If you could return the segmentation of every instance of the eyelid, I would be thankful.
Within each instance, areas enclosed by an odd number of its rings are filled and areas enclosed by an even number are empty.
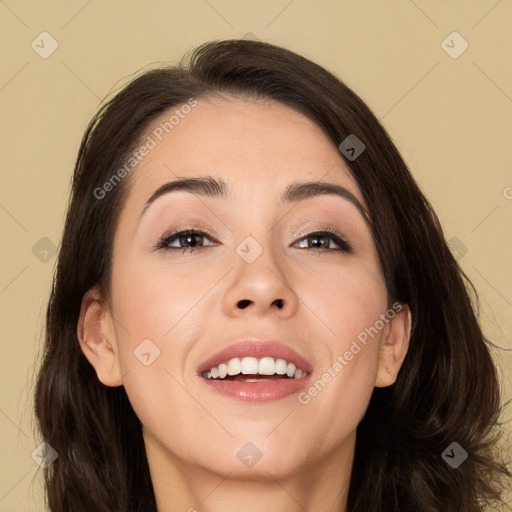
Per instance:
[[[313,228],[306,229],[292,235],[288,238],[288,242],[289,241],[296,237],[302,237],[324,231],[336,235],[340,238],[348,243],[350,243],[349,239],[341,232],[333,228],[328,225],[321,225]]]
[[[336,234],[341,235],[342,233],[337,232],[332,226],[333,222],[326,223],[326,221],[322,219],[317,219],[313,218],[304,221],[292,227],[290,235],[287,238],[286,242],[291,242],[294,238],[298,236],[302,236],[313,233],[317,231],[325,230],[329,230]],[[308,228],[302,229],[305,225]]]

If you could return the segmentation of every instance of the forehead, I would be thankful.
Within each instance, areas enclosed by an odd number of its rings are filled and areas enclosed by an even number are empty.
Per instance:
[[[128,202],[142,204],[162,184],[184,176],[199,176],[208,174],[222,179],[228,186],[231,200],[246,200],[249,193],[252,197],[277,199],[290,182],[299,180],[323,180],[349,188],[364,206],[364,201],[355,180],[346,166],[338,150],[318,125],[307,117],[291,108],[272,100],[250,100],[228,97],[229,98],[199,99],[195,107],[181,111],[179,106],[170,109],[156,119],[148,127],[143,139],[150,137],[154,146],[141,162],[131,177],[128,198]]]

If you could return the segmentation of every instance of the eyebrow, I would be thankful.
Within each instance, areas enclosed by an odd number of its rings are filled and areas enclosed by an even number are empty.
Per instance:
[[[151,205],[159,198],[170,193],[178,191],[185,191],[205,197],[227,199],[232,197],[231,191],[227,184],[221,179],[217,179],[212,176],[206,176],[202,177],[188,177],[180,178],[174,181],[166,183],[159,187],[150,197],[147,201],[141,213],[141,218]],[[287,186],[281,195],[281,202],[286,203],[296,202],[324,195],[335,195],[347,200],[355,206],[363,217],[367,224],[371,225],[368,213],[355,195],[344,187],[333,183],[318,181],[310,181],[304,182],[296,181]]]

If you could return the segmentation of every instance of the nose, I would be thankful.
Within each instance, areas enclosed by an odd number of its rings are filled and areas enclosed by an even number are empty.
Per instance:
[[[261,246],[262,252],[255,260],[245,259],[237,253],[234,254],[234,272],[230,273],[231,281],[225,293],[223,301],[223,308],[225,313],[232,316],[251,315],[262,316],[270,314],[277,315],[282,318],[293,316],[298,308],[298,298],[293,289],[293,276],[291,267],[287,267],[284,255],[279,255],[270,245],[270,239],[266,244]]]

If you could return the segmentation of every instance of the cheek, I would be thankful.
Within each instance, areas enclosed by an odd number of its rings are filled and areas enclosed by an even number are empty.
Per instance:
[[[316,424],[333,425],[332,429],[326,432],[324,441],[326,447],[355,429],[365,413],[374,387],[378,361],[379,346],[384,326],[380,318],[386,312],[387,294],[384,283],[375,277],[377,273],[370,267],[354,264],[350,268],[344,267],[329,273],[329,278],[317,275],[302,282],[304,299],[310,309],[318,320],[311,334],[321,341],[317,344],[316,352],[321,363],[315,370],[314,378],[310,386],[297,398],[305,413],[317,418]]]
[[[113,299],[116,306],[115,310],[120,322],[125,324],[126,328],[121,334],[129,333],[130,343],[139,343],[146,338],[151,339],[162,349],[171,344],[179,350],[179,345],[172,341],[177,338],[186,339],[193,338],[199,327],[198,321],[198,312],[201,308],[200,300],[212,287],[218,278],[210,269],[202,273],[198,272],[183,271],[177,266],[168,266],[159,262],[152,264],[134,261],[131,265],[129,261],[113,275],[112,286]],[[186,337],[179,336],[186,332]]]
[[[190,350],[205,331],[205,305],[208,301],[202,301],[218,280],[218,275],[210,268],[203,273],[178,270],[176,266],[172,268],[161,265],[128,264],[126,260],[123,265],[118,266],[112,280],[112,299],[115,306],[116,329],[121,367],[125,388],[133,408],[147,430],[154,431],[164,428],[169,438],[179,439],[183,437],[183,421],[195,406],[194,414],[201,414],[201,409],[191,399],[187,392],[190,376],[185,374],[184,368]],[[195,425],[202,423],[194,421],[188,430],[188,435],[201,435],[200,430],[194,434]],[[205,416],[203,424],[209,421]]]
[[[348,350],[347,344],[373,325],[379,319],[379,315],[385,312],[387,301],[387,291],[384,283],[375,269],[375,265],[365,265],[364,262],[354,260],[338,267],[334,266],[317,271],[304,272],[299,285],[296,290],[298,297],[303,299],[305,305],[309,311],[304,315],[313,316],[318,319],[316,326],[312,322],[308,322],[312,327],[323,326],[322,337],[329,342],[330,347],[337,351]]]

